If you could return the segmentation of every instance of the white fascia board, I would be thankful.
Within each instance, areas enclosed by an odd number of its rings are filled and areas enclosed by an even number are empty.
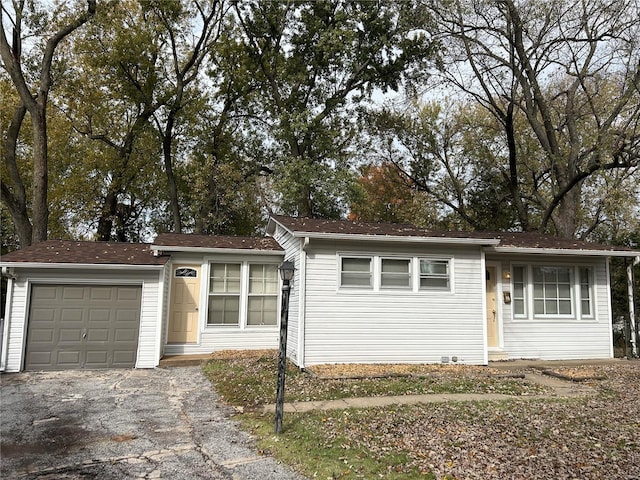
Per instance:
[[[484,251],[499,253],[522,254],[537,254],[552,255],[575,256],[593,256],[616,257],[636,257],[638,252],[630,251],[604,250],[561,249],[545,248],[530,248],[508,247],[488,247]]]
[[[98,264],[62,263],[48,263],[26,262],[0,262],[0,267],[17,268],[27,268],[50,269],[59,269],[63,268],[70,269],[92,269],[129,270],[133,269],[142,270],[160,270],[166,267],[164,264],[160,265],[149,265],[127,264]]]
[[[285,252],[283,251],[269,250],[245,249],[221,248],[193,247],[167,246],[158,246],[152,245],[151,250],[155,252],[173,252],[192,253],[225,254],[248,255],[265,255],[284,256]]]
[[[438,244],[471,245],[490,246],[499,245],[500,239],[463,238],[443,237],[428,237],[406,236],[381,235],[324,233],[314,232],[293,232],[294,237],[334,240],[369,241],[404,243],[431,243]]]

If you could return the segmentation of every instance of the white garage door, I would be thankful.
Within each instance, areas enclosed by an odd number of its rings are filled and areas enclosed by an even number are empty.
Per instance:
[[[122,368],[131,367],[135,365],[140,320],[141,286],[103,285],[32,285],[25,362],[25,370],[51,370],[109,368]]]

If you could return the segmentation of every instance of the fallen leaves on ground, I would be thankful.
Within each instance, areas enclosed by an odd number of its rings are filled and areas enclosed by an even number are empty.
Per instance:
[[[438,479],[448,475],[456,479],[555,479],[562,478],[591,479],[614,478],[629,480],[640,478],[640,361],[623,364],[573,369],[558,367],[553,370],[584,376],[588,372],[606,380],[593,382],[598,394],[574,399],[491,402],[460,402],[337,412],[331,412],[322,423],[324,435],[346,438],[351,448],[365,448],[383,460],[389,451],[405,453],[410,460],[405,464],[406,471],[429,471]]]
[[[287,369],[285,393],[285,401],[316,401],[346,398],[439,393],[497,393],[517,396],[542,394],[548,391],[545,387],[517,378],[509,378],[514,372],[479,366],[457,365],[416,365],[380,364],[322,365],[313,367],[313,375],[300,370],[289,362]],[[203,369],[224,399],[233,405],[251,408],[275,402],[278,352],[274,350],[255,351],[226,351],[213,354],[210,362]]]

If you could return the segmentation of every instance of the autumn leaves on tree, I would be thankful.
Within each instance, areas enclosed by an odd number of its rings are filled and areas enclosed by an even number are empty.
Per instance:
[[[328,1],[277,2],[257,0],[77,1],[71,2],[3,2],[0,44],[2,67],[0,73],[2,145],[1,183],[3,248],[15,248],[52,236],[137,242],[161,231],[250,234],[259,229],[267,212],[411,223],[436,228],[538,230],[558,235],[621,242],[639,231],[640,62],[637,2],[598,0],[591,2],[554,1],[414,0],[404,2]]]

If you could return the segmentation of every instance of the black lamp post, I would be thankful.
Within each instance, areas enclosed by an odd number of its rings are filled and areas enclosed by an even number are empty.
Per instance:
[[[294,276],[295,268],[293,261],[285,261],[279,266],[280,275],[282,279],[282,296],[281,311],[278,366],[277,391],[276,403],[275,433],[279,435],[282,431],[282,426],[284,403],[285,375],[286,373],[286,356],[287,336],[288,316],[290,289],[290,283]]]

